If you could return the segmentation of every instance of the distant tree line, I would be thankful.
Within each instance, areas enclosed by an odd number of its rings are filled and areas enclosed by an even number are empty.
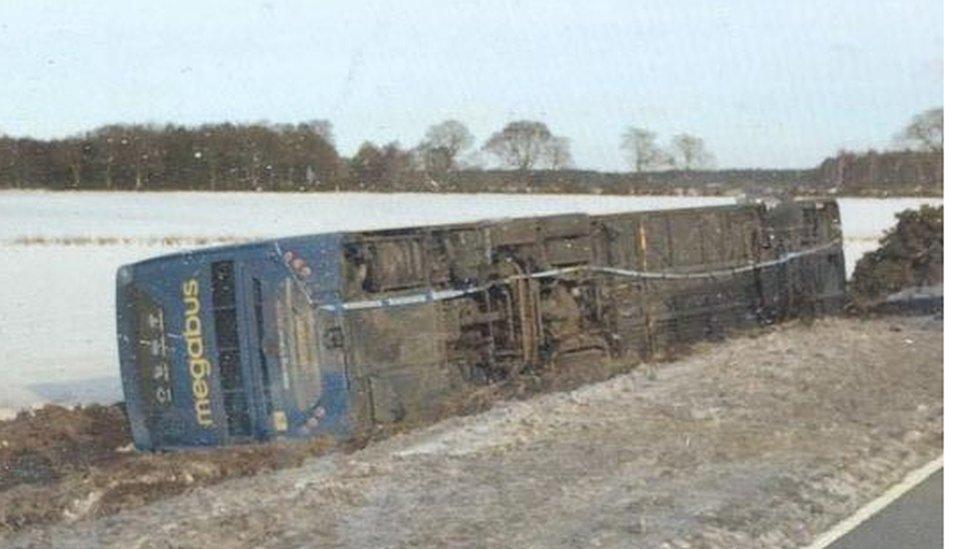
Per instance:
[[[686,133],[673,136],[667,144],[658,144],[656,134],[647,128],[630,127],[621,134],[620,148],[632,171],[617,174],[575,170],[570,140],[553,132],[545,123],[531,120],[514,120],[489,136],[479,148],[465,124],[450,119],[429,127],[419,144],[409,149],[394,141],[383,145],[365,141],[351,158],[342,158],[335,148],[331,123],[320,119],[297,124],[214,124],[191,127],[172,125],[109,125],[71,138],[44,140],[0,136],[0,188],[135,190],[388,191],[527,192],[683,193],[714,194],[739,190],[766,192],[790,189],[796,192],[819,192],[831,188],[857,192],[878,187],[942,186],[942,109],[933,109],[918,115],[896,138],[902,152],[841,153],[811,170],[714,170],[715,159],[702,138]]]
[[[525,172],[539,169],[560,170],[573,165],[568,139],[553,134],[543,122],[514,121],[490,137],[467,161],[460,158],[474,145],[474,137],[461,122],[449,120],[431,127],[420,144],[408,150],[396,142],[380,145],[366,141],[352,158],[342,159],[334,146],[331,125],[326,121],[313,121],[297,124],[217,124],[192,127],[173,125],[109,125],[77,136],[48,140],[0,136],[0,187],[19,188],[125,190],[264,190],[268,191],[323,190],[411,190],[420,185],[436,188],[438,180],[466,168],[482,168],[478,155],[493,158],[501,168]]]
[[[536,170],[524,172],[485,169],[456,172],[438,181],[438,190],[447,192],[570,193],[670,195],[678,194],[697,195],[721,195],[739,190],[754,189],[758,192],[770,191],[779,192],[795,187],[812,188],[816,186],[816,170],[745,169],[711,170],[680,170],[674,169],[649,173],[623,172],[604,172],[572,169],[566,170]]]
[[[595,184],[589,189],[574,176],[558,177],[532,175],[538,172],[565,172],[574,166],[570,140],[551,131],[545,123],[531,120],[514,120],[489,136],[480,147],[475,147],[475,138],[463,123],[451,119],[431,126],[420,143],[409,149],[396,142],[379,145],[367,140],[350,159],[341,158],[334,145],[331,124],[321,120],[296,124],[215,124],[192,127],[173,125],[111,125],[64,139],[43,140],[0,136],[0,187],[105,190],[192,190],[337,191],[344,190],[399,191],[478,190],[489,192],[517,188],[528,190],[617,192],[619,185]],[[627,155],[636,155],[636,178],[623,186],[631,190],[647,183],[646,172],[678,169],[688,172],[709,167],[711,158],[700,138],[685,134],[675,137],[669,150],[657,149],[652,132],[632,128],[622,147]],[[474,189],[465,180],[485,185],[484,189]],[[474,172],[491,172],[488,176],[472,176]]]
[[[344,190],[395,191],[479,190],[488,192],[509,189],[564,192],[614,192],[648,186],[647,173],[674,170],[688,172],[710,168],[713,158],[700,138],[685,133],[674,138],[669,149],[658,148],[650,131],[632,128],[624,135],[621,147],[634,166],[637,177],[625,176],[626,185],[595,183],[589,188],[574,176],[538,176],[535,172],[566,172],[574,166],[570,140],[553,132],[544,122],[516,119],[490,135],[479,148],[467,126],[453,119],[430,126],[420,144],[408,149],[395,142],[379,145],[367,140],[350,159],[341,158],[334,145],[331,124],[321,120],[295,124],[217,124],[189,127],[174,125],[111,125],[65,139],[43,140],[0,136],[0,187],[20,188],[128,190],[228,190],[305,191]],[[467,182],[478,181],[485,188],[475,189]]]
[[[873,150],[858,153],[847,151],[840,151],[834,156],[823,161],[819,167],[818,179],[823,186],[835,188],[842,192],[859,194],[880,191],[891,191],[908,194],[925,191],[941,191],[943,187],[943,143],[944,113],[941,107],[927,110],[914,116],[906,126],[893,137],[896,150],[880,152]]]
[[[842,151],[835,156],[824,160],[819,167],[818,179],[821,186],[838,190],[847,193],[859,194],[874,191],[886,191],[910,194],[923,191],[941,191],[943,187],[943,155],[941,151],[899,151],[879,152],[871,150],[865,153],[857,153]]]
[[[325,121],[316,121],[294,125],[244,125],[224,124],[195,127],[138,125],[111,125],[74,137],[47,141],[25,138],[0,137],[0,187],[23,188],[129,190],[159,190],[192,189],[215,190],[288,190],[324,188],[339,177],[341,161],[331,141],[331,126]]]

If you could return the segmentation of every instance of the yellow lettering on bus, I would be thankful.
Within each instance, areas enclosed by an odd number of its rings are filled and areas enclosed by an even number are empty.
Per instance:
[[[202,327],[200,316],[199,284],[196,279],[187,279],[182,286],[184,310],[183,337],[188,358],[188,368],[192,379],[191,386],[197,423],[204,426],[209,426],[213,424],[209,379],[212,369],[211,363],[205,356],[205,352]]]

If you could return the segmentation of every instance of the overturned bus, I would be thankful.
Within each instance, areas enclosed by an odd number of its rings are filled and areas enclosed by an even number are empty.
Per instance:
[[[344,439],[388,424],[429,422],[443,413],[444,404],[463,390],[512,378],[527,370],[571,368],[575,365],[649,360],[677,344],[715,336],[734,328],[838,310],[844,300],[845,276],[838,208],[834,201],[804,201],[769,209],[759,204],[599,215],[573,214],[388,230],[311,235],[180,253],[122,266],[117,275],[118,339],[124,393],[135,445],[140,449],[171,449],[322,435]]]

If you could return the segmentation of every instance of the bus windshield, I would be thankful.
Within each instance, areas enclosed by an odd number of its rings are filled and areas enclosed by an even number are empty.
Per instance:
[[[315,307],[291,277],[282,280],[275,301],[275,313],[283,389],[294,397],[296,406],[300,409],[308,409],[316,405],[321,396],[322,362],[322,343],[317,326]]]

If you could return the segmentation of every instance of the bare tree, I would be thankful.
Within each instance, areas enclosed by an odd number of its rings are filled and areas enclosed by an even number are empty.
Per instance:
[[[430,171],[444,171],[456,168],[459,154],[471,147],[474,141],[472,134],[464,124],[456,120],[446,120],[427,129],[425,139],[418,148],[425,167]]]
[[[570,143],[569,139],[565,137],[553,136],[544,145],[542,151],[542,161],[545,167],[551,170],[557,170],[566,169],[572,167],[573,161],[570,149]]]
[[[333,126],[330,121],[322,119],[316,119],[305,122],[304,125],[308,126],[314,134],[321,138],[324,142],[334,146]]]
[[[676,166],[680,169],[685,170],[702,169],[710,167],[714,164],[714,156],[707,150],[703,139],[689,134],[681,134],[672,138],[671,145]]]
[[[509,123],[500,131],[492,135],[485,144],[483,149],[494,156],[504,165],[524,171],[532,169],[540,160],[547,144],[554,136],[543,122],[523,120]]]
[[[924,151],[941,152],[943,148],[943,107],[937,107],[914,116],[910,124],[896,136],[896,140],[905,144],[910,148]]]
[[[644,173],[651,170],[668,166],[673,163],[673,159],[660,147],[655,142],[657,134],[641,128],[630,127],[622,134],[621,147],[635,172]]]
[[[350,170],[359,186],[366,189],[383,188],[394,190],[398,189],[402,182],[403,176],[409,172],[413,163],[410,152],[402,149],[396,141],[379,147],[368,141],[362,144],[357,153],[350,161]]]
[[[448,149],[444,147],[436,147],[427,142],[423,142],[412,152],[418,164],[418,168],[432,175],[442,175],[456,168],[457,162]]]

